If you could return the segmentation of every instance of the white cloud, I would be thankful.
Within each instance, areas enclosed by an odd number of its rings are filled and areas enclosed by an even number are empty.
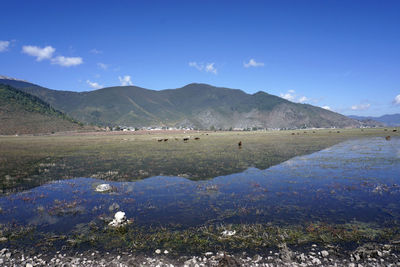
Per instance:
[[[192,67],[193,67],[199,70],[199,71],[203,70],[204,66],[201,64],[196,63],[198,62],[189,62],[189,66]]]
[[[79,65],[83,63],[83,61],[81,57],[67,57],[61,56],[53,57],[53,53],[57,50],[51,46],[47,46],[43,48],[36,46],[23,46],[22,51],[23,53],[36,57],[36,60],[39,61],[45,60],[50,60],[52,64],[56,64],[62,66],[67,67]]]
[[[52,64],[56,64],[58,65],[67,67],[79,65],[83,63],[83,61],[81,57],[70,57],[58,56],[56,57],[51,59]]]
[[[214,66],[215,63],[208,63],[207,65],[206,63],[205,70],[206,72],[210,72],[216,74],[217,74],[217,70]]]
[[[400,105],[400,94],[396,96],[394,100],[394,104],[399,105]]]
[[[9,41],[0,41],[0,52],[4,52],[7,51],[8,47],[9,47],[10,43]]]
[[[104,52],[99,50],[98,51],[95,47],[93,50],[92,48],[89,52],[93,54],[101,54]]]
[[[351,107],[351,110],[366,110],[370,108],[370,104],[368,103],[364,104],[354,105]]]
[[[94,89],[99,89],[104,87],[96,82],[92,82],[89,80],[86,81],[86,82],[90,87]]]
[[[122,86],[133,85],[132,81],[131,80],[131,76],[127,75],[126,75],[122,77],[118,76],[120,77],[118,77],[120,81]]]
[[[280,93],[280,97],[281,97],[289,101],[301,103],[309,102],[313,100],[305,96],[297,96],[296,91],[292,89],[290,90],[289,90],[285,93]]]
[[[299,98],[298,101],[298,102],[303,103],[309,100],[307,97],[303,96]]]
[[[189,66],[192,67],[193,67],[200,71],[211,72],[209,73],[217,74],[217,70],[214,66],[215,63],[206,63],[206,64],[194,62],[189,62]]]
[[[108,67],[108,65],[103,63],[97,63],[97,66],[104,70],[106,70]]]
[[[55,48],[51,47],[52,46],[47,46],[43,48],[42,48],[35,46],[23,46],[22,48],[22,52],[31,56],[37,57],[36,58],[37,61],[41,61],[45,59],[50,59],[55,51]]]
[[[248,63],[243,63],[245,68],[254,67],[260,67],[264,66],[264,63],[260,62],[256,62],[253,58],[251,59],[250,59]]]
[[[328,110],[332,110],[330,106],[322,106],[322,108]]]
[[[291,92],[290,94],[289,92],[284,94],[282,92],[280,95],[281,97],[287,100],[292,101],[296,98],[295,97]]]

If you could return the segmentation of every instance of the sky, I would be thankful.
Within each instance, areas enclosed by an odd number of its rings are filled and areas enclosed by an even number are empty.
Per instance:
[[[292,101],[320,106],[347,115],[377,116],[385,114],[400,113],[400,1],[375,0],[351,0],[335,1],[327,0],[225,1],[221,0],[153,1],[82,1],[2,0],[0,4],[2,12],[0,31],[0,75],[23,79],[48,88],[60,90],[83,91],[118,85],[132,85],[156,90],[178,88],[193,82],[239,89],[251,94],[261,91],[280,96]]]

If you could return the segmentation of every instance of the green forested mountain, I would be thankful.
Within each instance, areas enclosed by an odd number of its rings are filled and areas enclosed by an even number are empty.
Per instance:
[[[73,119],[61,112],[53,108],[47,103],[37,97],[19,90],[7,85],[0,85],[0,134],[17,134],[40,133],[47,133],[59,131],[67,131],[81,129],[82,127]]]
[[[133,86],[122,86],[105,88],[88,92],[80,92],[60,91],[44,88],[27,82],[1,79],[0,83],[11,84],[26,92],[36,96],[47,102],[52,106],[78,120],[83,122],[101,125],[121,125],[138,127],[149,126],[187,126],[205,129],[212,127],[219,129],[259,127],[264,128],[326,127],[350,127],[359,126],[358,122],[340,114],[307,104],[294,103],[273,95],[262,92],[248,94],[240,90],[195,83],[187,85],[181,88],[156,91]]]

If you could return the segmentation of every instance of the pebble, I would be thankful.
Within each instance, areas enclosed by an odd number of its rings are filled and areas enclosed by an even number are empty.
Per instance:
[[[322,257],[326,258],[326,257],[330,256],[329,255],[328,251],[325,250],[321,251],[321,253]]]

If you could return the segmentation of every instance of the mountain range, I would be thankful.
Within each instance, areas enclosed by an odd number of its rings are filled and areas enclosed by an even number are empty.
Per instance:
[[[158,127],[162,126],[179,127],[191,127],[200,129],[261,128],[274,128],[337,127],[357,127],[361,125],[359,121],[325,109],[307,104],[294,103],[282,98],[260,91],[254,94],[248,94],[241,90],[219,87],[198,83],[192,83],[178,89],[152,90],[134,86],[123,86],[111,87],[85,92],[62,91],[49,89],[26,81],[8,78],[3,76],[0,80],[0,84],[6,84],[24,92],[40,98],[54,108],[81,122],[105,126]]]
[[[387,114],[382,116],[376,117],[359,116],[351,115],[347,117],[361,121],[365,121],[370,120],[374,121],[379,122],[387,126],[400,126],[400,114]]]

